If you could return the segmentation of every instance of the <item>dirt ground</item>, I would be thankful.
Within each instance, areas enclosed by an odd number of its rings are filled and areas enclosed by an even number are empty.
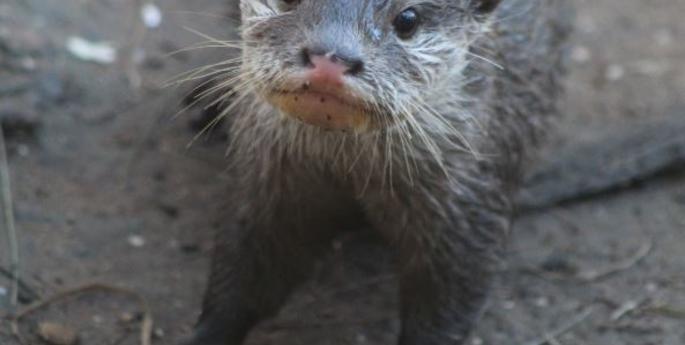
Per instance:
[[[138,1],[100,0],[3,0],[0,4],[0,117],[5,127],[17,228],[20,238],[22,280],[28,285],[21,297],[24,304],[92,281],[134,290],[148,301],[154,320],[154,344],[171,344],[188,331],[197,315],[207,269],[212,231],[222,224],[223,198],[224,143],[217,134],[185,148],[196,132],[190,124],[196,110],[176,116],[182,91],[159,87],[172,76],[208,61],[201,50],[168,54],[204,40],[185,28],[190,28],[219,37],[227,37],[222,0],[158,0],[164,18],[161,27],[139,35]],[[508,344],[685,345],[685,175],[671,174],[624,191],[522,217],[517,223],[508,266],[487,311],[471,344]],[[564,116],[549,153],[571,142],[591,140],[613,130],[639,125],[646,118],[685,113],[685,3],[681,0],[576,0],[578,12]],[[397,330],[394,276],[377,248],[359,238],[340,239],[311,282],[301,289],[277,318],[259,327],[250,335],[249,344],[393,344]],[[38,344],[36,325],[46,321],[64,324],[78,332],[82,345],[138,344],[140,306],[128,296],[96,291],[56,302],[27,316],[19,325],[29,344]],[[109,42],[120,52],[114,64],[89,63],[70,55],[65,45],[70,36]],[[9,281],[0,275],[0,316],[7,308]],[[6,320],[0,319],[0,345],[15,345]],[[0,230],[0,267],[8,268],[7,242]],[[135,72],[139,71],[142,83],[137,89]]]

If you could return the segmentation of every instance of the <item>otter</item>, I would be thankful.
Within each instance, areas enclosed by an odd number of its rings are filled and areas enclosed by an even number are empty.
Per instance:
[[[335,236],[350,229],[369,228],[380,236],[395,256],[400,286],[400,345],[464,344],[482,312],[505,248],[514,209],[513,202],[525,167],[529,164],[557,107],[569,15],[561,0],[234,0],[240,19],[239,54],[214,67],[220,77],[210,92],[222,93],[218,101],[228,100],[221,113],[229,121],[231,190],[231,224],[217,233],[210,275],[199,322],[187,345],[239,345],[256,323],[275,314],[296,286],[307,278],[315,261],[324,254]]]

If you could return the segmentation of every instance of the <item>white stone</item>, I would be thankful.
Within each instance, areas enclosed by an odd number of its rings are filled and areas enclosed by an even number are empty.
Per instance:
[[[156,28],[160,26],[162,21],[162,13],[159,7],[152,3],[147,3],[142,6],[141,11],[141,17],[146,27],[151,28]]]
[[[138,235],[132,235],[128,237],[128,241],[130,245],[134,247],[139,248],[144,246],[146,242],[144,238],[142,236]]]

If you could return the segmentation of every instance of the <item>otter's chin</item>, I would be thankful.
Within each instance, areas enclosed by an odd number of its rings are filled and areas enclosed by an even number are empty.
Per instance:
[[[347,130],[359,132],[363,132],[372,129],[372,116],[370,111],[363,106],[331,94],[313,91],[302,91],[300,92],[274,92],[268,96],[268,100],[285,114],[290,117],[307,124],[330,130]]]

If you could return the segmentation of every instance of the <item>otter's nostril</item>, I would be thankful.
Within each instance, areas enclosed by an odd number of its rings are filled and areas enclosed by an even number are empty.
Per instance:
[[[313,67],[314,65],[311,60],[311,56],[310,52],[308,48],[303,48],[300,53],[300,59],[303,66],[308,67]]]
[[[346,73],[352,75],[356,75],[360,73],[364,70],[364,64],[362,60],[356,59],[346,60],[346,65],[347,65],[349,69]]]

